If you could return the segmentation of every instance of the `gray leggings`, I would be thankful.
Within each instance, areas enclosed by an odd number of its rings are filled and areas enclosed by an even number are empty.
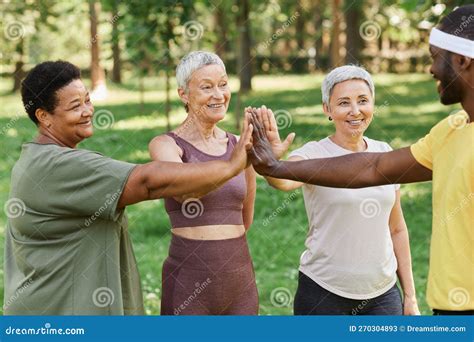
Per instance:
[[[374,298],[363,300],[358,300],[341,297],[323,288],[303,273],[299,271],[299,280],[294,302],[294,314],[297,315],[401,315],[403,314],[401,293],[396,284],[384,294]]]

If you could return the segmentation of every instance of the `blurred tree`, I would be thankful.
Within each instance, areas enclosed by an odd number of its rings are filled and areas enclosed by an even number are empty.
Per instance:
[[[24,67],[29,61],[28,55],[30,52],[29,45],[35,34],[41,27],[46,27],[52,30],[56,29],[55,25],[48,21],[48,17],[52,19],[57,16],[53,8],[55,4],[55,0],[46,0],[37,2],[25,2],[21,1],[1,4],[2,8],[2,33],[0,43],[3,52],[1,56],[14,65],[12,76],[13,80],[12,92],[19,91],[22,79],[27,75]],[[4,52],[6,56],[2,56]]]
[[[346,49],[345,64],[360,64],[360,60],[362,48],[364,43],[360,34],[359,30],[363,13],[362,10],[363,2],[359,1],[346,1],[344,5],[344,12],[346,24]]]
[[[213,11],[214,26],[214,30],[216,37],[214,44],[214,52],[221,57],[221,58],[226,64],[228,55],[231,49],[229,30],[233,28],[229,26],[229,23],[231,12],[229,6],[230,2],[221,2],[216,4]]]
[[[178,2],[171,0],[145,0],[129,6],[127,11],[126,30],[126,47],[130,62],[134,64],[139,77],[140,103],[144,106],[144,77],[153,74],[164,73],[166,90],[164,111],[167,121],[167,129],[171,129],[169,114],[171,109],[170,92],[170,83],[172,72],[176,64],[175,60],[176,50],[181,54],[180,46],[184,47],[188,38],[186,28],[195,23],[189,21],[193,8],[192,0],[183,0]]]
[[[98,23],[100,15],[101,4],[95,0],[89,0],[90,29],[90,44],[91,62],[90,66],[91,70],[91,83],[92,81],[91,90],[91,97],[97,99],[106,97],[106,85],[105,74],[104,70],[101,65],[100,60],[100,42],[101,40],[98,33]]]
[[[341,48],[340,40],[341,36],[341,23],[342,19],[341,6],[341,0],[331,0],[332,18],[331,42],[330,49],[330,59],[332,68],[342,65]]]
[[[237,27],[239,34],[238,48],[239,50],[237,60],[237,67],[240,80],[240,92],[245,93],[252,89],[251,82],[252,78],[251,37],[249,17],[250,5],[248,0],[240,0],[235,3],[238,5],[239,11],[237,17]]]
[[[237,27],[239,34],[238,42],[237,65],[237,71],[240,81],[240,88],[237,96],[236,111],[236,128],[240,129],[240,123],[242,116],[241,109],[242,97],[252,89],[251,83],[252,77],[252,68],[251,45],[249,14],[250,10],[250,6],[248,0],[239,0],[235,2],[239,9],[237,16]]]
[[[322,58],[326,51],[323,51],[323,29],[324,9],[326,4],[326,0],[314,0],[313,3],[313,22],[315,35],[314,40],[315,58],[314,56],[315,61],[315,65],[321,69],[322,65]]]
[[[113,64],[112,69],[111,78],[114,83],[122,83],[122,73],[121,48],[120,46],[121,36],[119,28],[119,20],[123,13],[120,10],[120,0],[101,0],[103,10],[110,12],[110,20],[108,20],[112,27],[111,36],[111,40],[112,58]]]
[[[305,25],[305,10],[303,6],[302,5],[302,0],[298,0],[296,4],[296,8],[295,13],[298,13],[298,16],[296,20],[295,27],[295,35],[298,52],[303,51],[304,51],[305,47],[305,40],[306,36]]]

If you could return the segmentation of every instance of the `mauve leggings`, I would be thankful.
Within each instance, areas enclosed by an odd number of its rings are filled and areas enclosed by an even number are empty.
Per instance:
[[[237,238],[221,240],[196,240],[183,238],[173,234],[168,256],[164,263],[162,271],[162,286],[161,315],[258,315],[258,296],[253,267],[245,235]]]

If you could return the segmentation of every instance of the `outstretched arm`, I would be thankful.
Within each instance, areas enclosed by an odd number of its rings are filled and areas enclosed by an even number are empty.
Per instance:
[[[147,200],[193,194],[192,197],[200,197],[217,188],[223,184],[228,180],[241,172],[247,165],[247,151],[251,146],[250,140],[252,127],[246,118],[240,140],[235,147],[230,160],[228,161],[213,161],[202,163],[191,163],[187,164],[175,162],[163,162],[155,161],[135,167],[128,179],[118,204],[118,208],[122,208],[128,205]]]
[[[271,177],[288,179],[305,183],[338,188],[357,188],[389,184],[427,181],[432,179],[432,171],[424,167],[416,161],[409,148],[404,148],[386,153],[356,153],[333,158],[327,158],[290,162],[283,162],[276,159],[266,137],[262,122],[259,121],[257,115],[252,115],[253,131],[253,146],[251,150],[251,160],[255,170],[262,175]]]

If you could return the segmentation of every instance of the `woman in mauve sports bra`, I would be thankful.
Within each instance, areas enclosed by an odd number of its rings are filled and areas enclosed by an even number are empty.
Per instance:
[[[172,234],[169,255],[163,264],[161,311],[161,315],[258,315],[258,296],[253,267],[246,240],[246,230],[252,225],[256,187],[256,174],[251,166],[214,191],[198,199],[192,193],[180,198],[165,198],[165,206],[171,222]],[[179,95],[184,104],[188,115],[182,124],[173,131],[156,137],[149,143],[149,150],[153,160],[189,163],[196,163],[229,158],[237,141],[237,137],[217,127],[217,123],[225,118],[231,95],[225,67],[221,59],[216,54],[200,51],[188,53],[180,62],[176,70]]]

